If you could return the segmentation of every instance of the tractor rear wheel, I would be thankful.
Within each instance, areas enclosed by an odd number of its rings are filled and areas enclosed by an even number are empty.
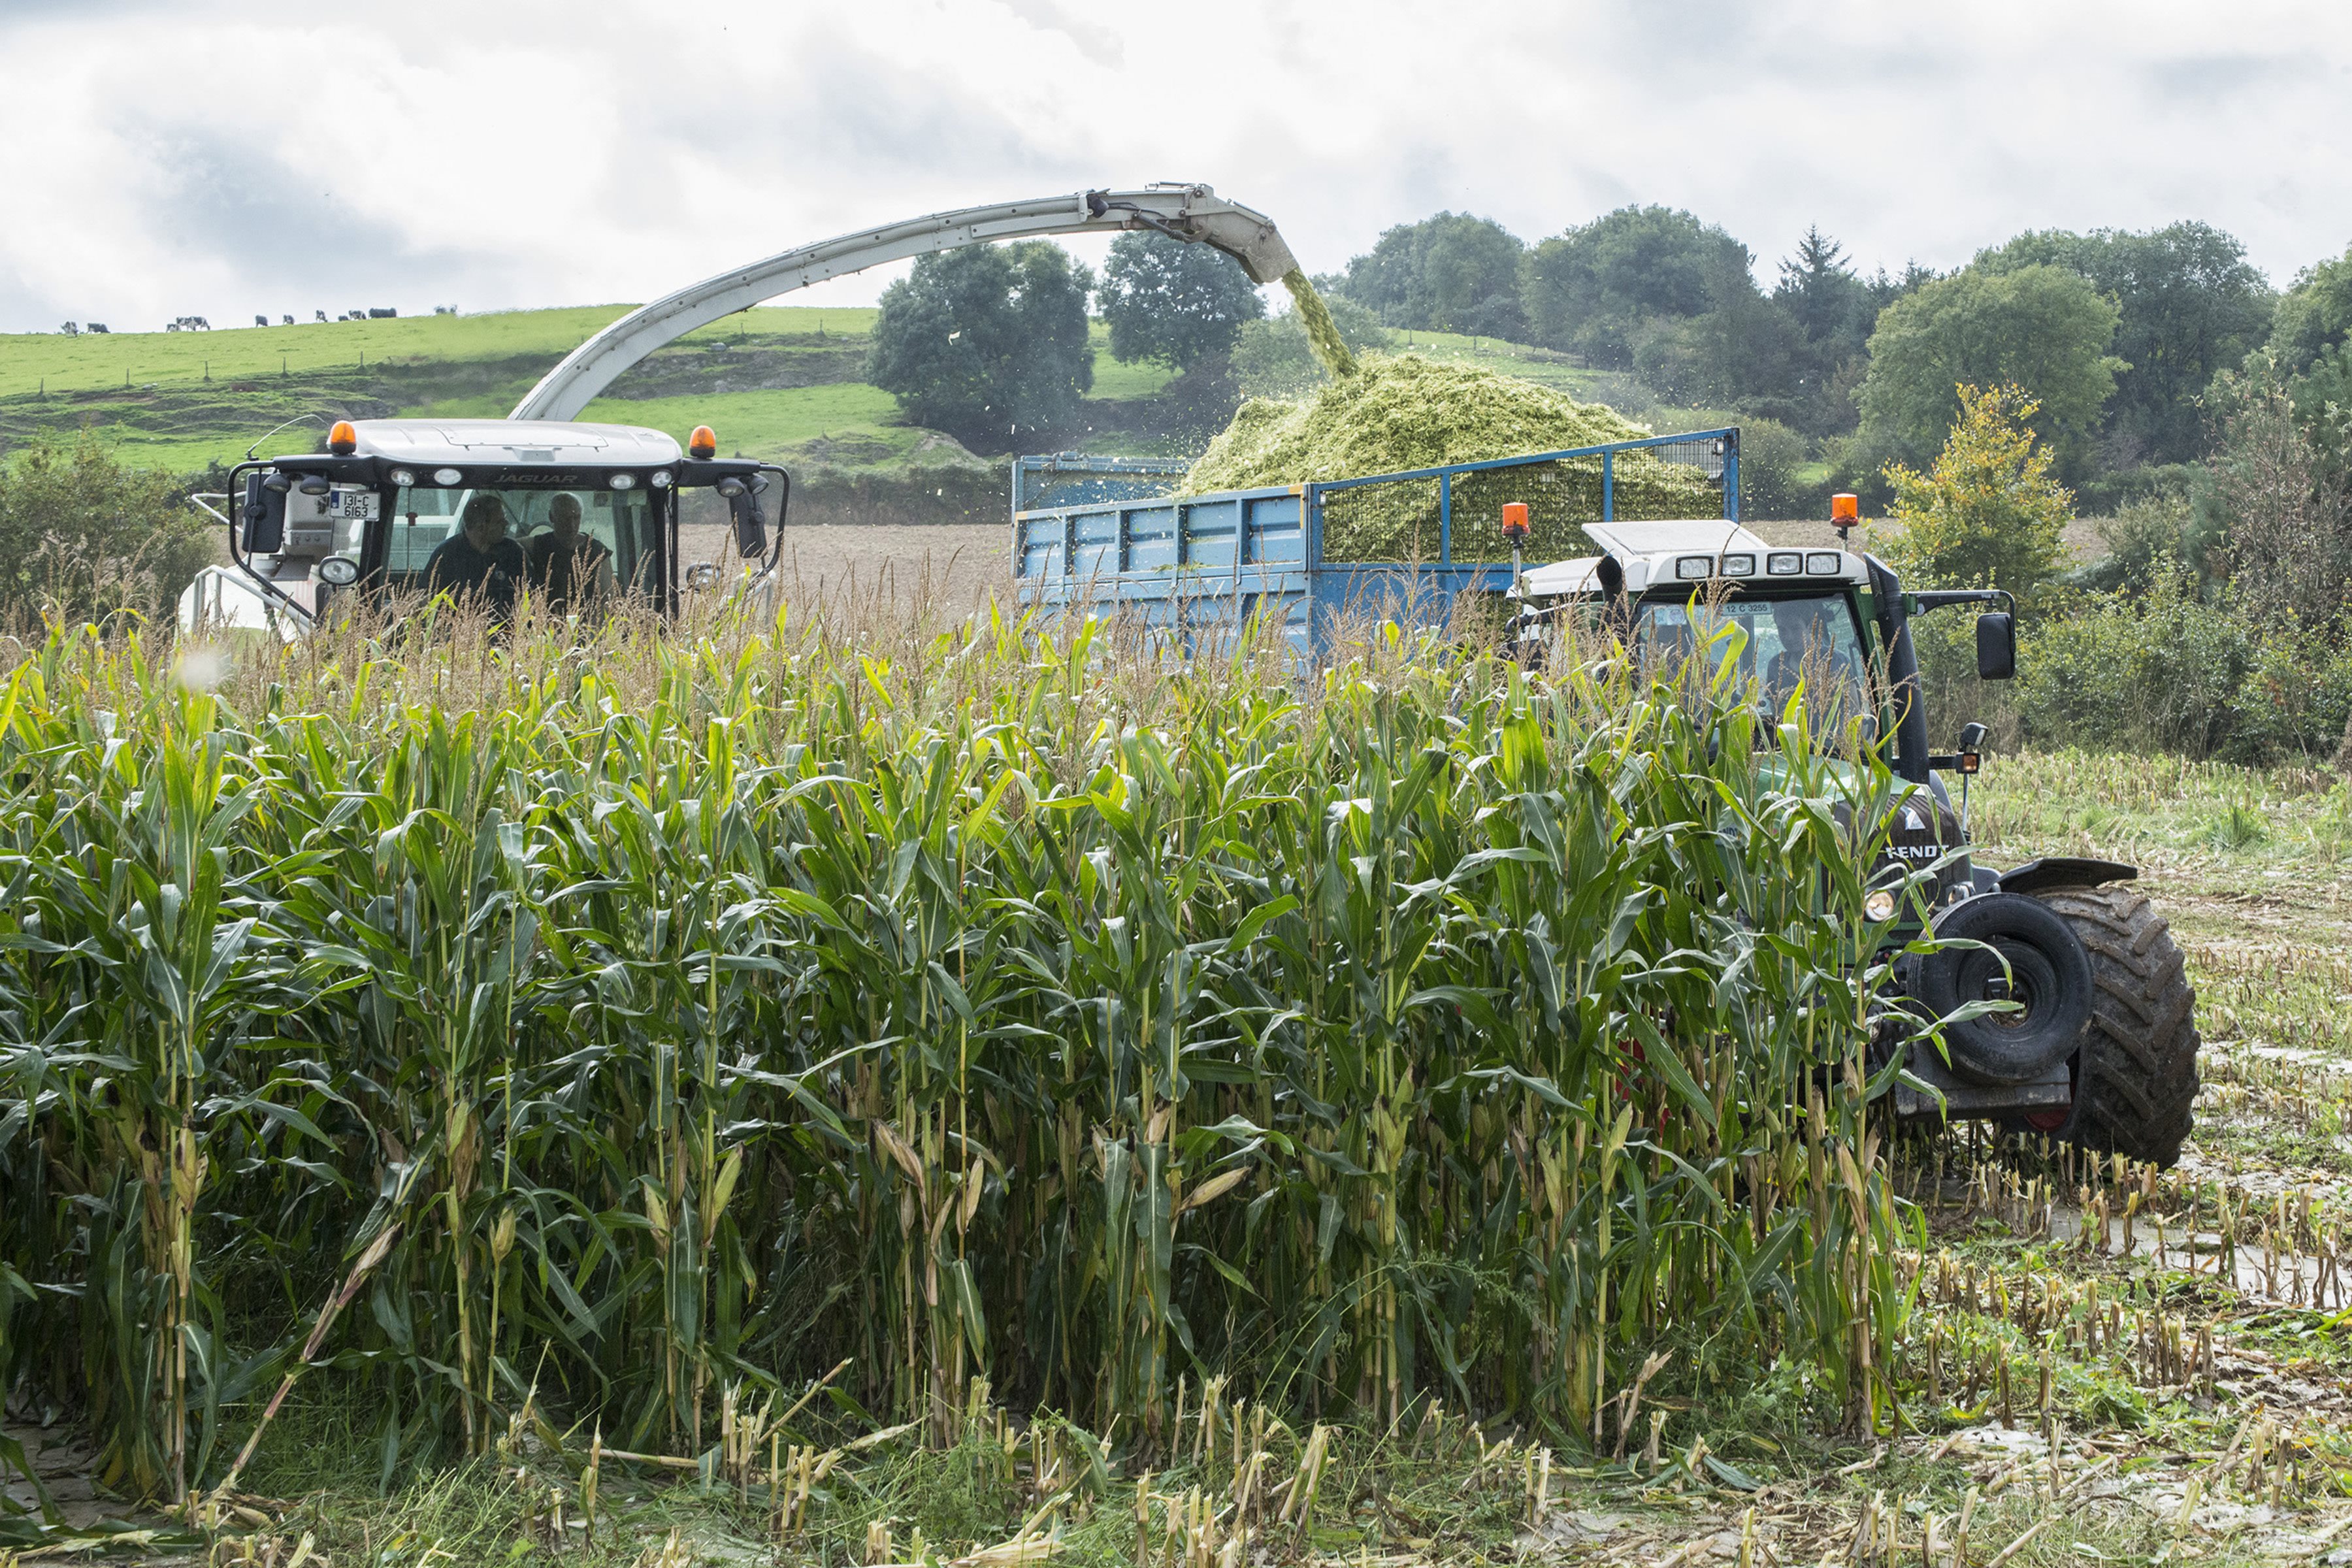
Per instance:
[[[2126,886],[2057,889],[2038,896],[2074,928],[2090,955],[2095,991],[2094,1007],[2074,1063],[2074,1096],[2072,1109],[2050,1132],[2055,1137],[2097,1152],[2116,1152],[2168,1169],[2176,1163],[2193,1121],[2191,1107],[2200,1085],[2194,993],[2168,922],[2147,896]]]

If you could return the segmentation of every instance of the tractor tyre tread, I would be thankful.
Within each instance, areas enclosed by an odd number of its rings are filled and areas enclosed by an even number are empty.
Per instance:
[[[2169,1169],[2193,1126],[2192,1107],[2200,1084],[2194,990],[2166,920],[2146,895],[2127,886],[2058,889],[2040,896],[2074,929],[2091,956],[2095,985],[2094,1008],[2080,1048],[2074,1110],[2058,1136],[2093,1151],[2118,1152]]]

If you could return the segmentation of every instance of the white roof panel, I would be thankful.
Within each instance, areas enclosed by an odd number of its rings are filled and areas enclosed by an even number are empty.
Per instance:
[[[593,464],[632,468],[677,462],[682,454],[675,439],[661,432],[632,426],[543,420],[466,419],[362,420],[354,424],[358,453],[400,462],[429,465],[459,462]]]
[[[1601,592],[1596,574],[1600,557],[1588,557],[1569,560],[1528,569],[1524,574],[1524,594],[1529,597],[1546,597],[1565,595],[1590,595]]]
[[[1643,521],[1617,521],[1582,523],[1583,531],[1605,551],[1620,557],[1689,552],[1718,553],[1727,550],[1767,550],[1767,542],[1736,522],[1713,519]]]

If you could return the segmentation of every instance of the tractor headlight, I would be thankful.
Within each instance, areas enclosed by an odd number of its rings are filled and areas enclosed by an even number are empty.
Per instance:
[[[635,487],[636,478],[632,474],[625,472],[616,472],[610,476],[608,482],[611,488],[615,490],[626,490]]]
[[[1731,578],[1742,578],[1752,576],[1756,570],[1756,557],[1751,553],[1727,553],[1721,557],[1721,572],[1724,576]]]
[[[1822,575],[1834,575],[1842,570],[1843,561],[1841,554],[1835,552],[1808,552],[1805,557],[1805,570],[1808,574]]]
[[[1891,890],[1880,889],[1869,893],[1865,898],[1864,910],[1866,918],[1873,922],[1883,922],[1892,919],[1895,910],[1895,897]]]
[[[1703,580],[1711,575],[1713,568],[1713,558],[1706,555],[1680,556],[1675,561],[1675,574],[1678,580],[1685,581]]]
[[[394,486],[401,488],[413,488],[415,484],[415,476],[413,471],[405,468],[394,468],[389,471],[388,477],[390,481]]]
[[[1801,552],[1773,552],[1767,555],[1767,574],[1775,576],[1801,574],[1803,568],[1803,558]]]
[[[672,478],[668,470],[657,470],[649,476],[648,484],[656,490],[668,488],[672,481]]]
[[[464,477],[462,471],[452,468],[444,468],[435,471],[432,477],[436,484],[445,487],[456,487],[462,483]]]

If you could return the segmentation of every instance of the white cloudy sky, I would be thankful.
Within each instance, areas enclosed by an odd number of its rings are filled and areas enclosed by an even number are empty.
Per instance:
[[[1952,264],[2026,226],[2147,226],[2190,216],[2223,226],[2277,281],[2352,238],[2352,33],[2337,3],[1994,0],[1930,6],[1874,0],[890,0],[737,5],[722,0],[0,1],[0,330],[51,329],[67,317],[150,329],[182,312],[223,321],[366,305],[496,307],[642,300],[791,245],[940,208],[1157,179],[1199,180],[1272,215],[1311,270],[1334,269],[1390,226],[1445,207],[1489,216],[1533,239],[1631,201],[1686,206],[1748,243],[1763,278],[1811,221],[1843,239],[1864,265]],[[887,274],[827,284],[815,300],[869,302]]]

